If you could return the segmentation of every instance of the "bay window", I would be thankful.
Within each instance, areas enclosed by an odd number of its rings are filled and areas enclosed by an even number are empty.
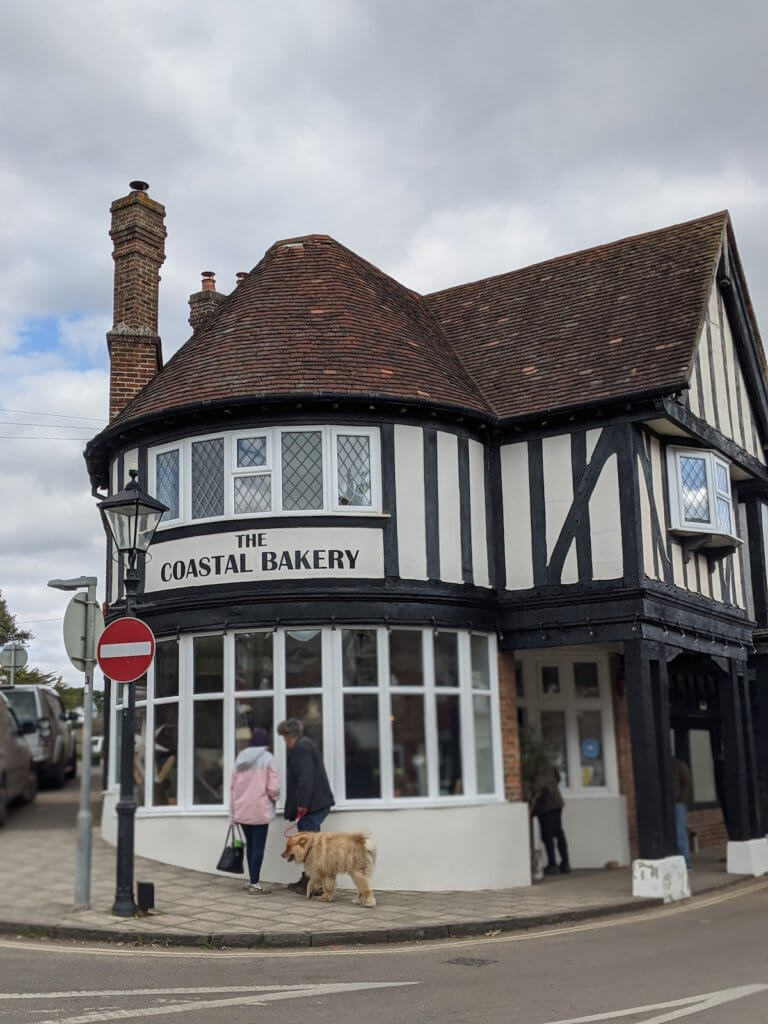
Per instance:
[[[670,447],[667,454],[671,523],[671,528],[676,532],[689,535],[710,534],[720,540],[737,540],[733,510],[733,500],[729,463],[716,452],[703,449],[687,449]]]

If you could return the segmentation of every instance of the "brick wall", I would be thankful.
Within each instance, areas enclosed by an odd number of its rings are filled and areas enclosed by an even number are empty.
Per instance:
[[[110,360],[110,419],[114,418],[160,369],[162,364],[161,342],[158,333],[158,304],[160,269],[165,258],[165,208],[148,197],[145,192],[134,191],[115,201],[110,208],[112,217],[110,236],[113,242],[114,276],[113,326],[107,337]]]
[[[498,659],[499,691],[505,797],[510,801],[521,801],[522,791],[516,691],[515,686],[515,658],[513,652],[499,652]]]

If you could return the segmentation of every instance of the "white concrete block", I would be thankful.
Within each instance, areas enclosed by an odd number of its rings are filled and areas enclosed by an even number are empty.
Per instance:
[[[635,860],[632,865],[633,885],[632,894],[637,897],[657,899],[661,898],[666,903],[689,898],[691,894],[688,873],[685,860],[682,856],[671,856],[664,858],[649,860]]]
[[[731,874],[750,875],[758,877],[768,873],[768,837],[744,841],[729,841],[727,845],[727,873]]]

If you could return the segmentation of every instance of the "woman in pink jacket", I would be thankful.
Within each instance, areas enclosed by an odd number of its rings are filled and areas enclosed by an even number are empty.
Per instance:
[[[267,748],[268,740],[267,732],[261,728],[255,728],[249,746],[240,752],[234,766],[230,783],[230,822],[240,825],[245,835],[249,877],[245,887],[249,893],[255,894],[264,892],[260,877],[269,824],[275,814],[275,805],[279,795],[280,783],[279,776],[273,755]]]

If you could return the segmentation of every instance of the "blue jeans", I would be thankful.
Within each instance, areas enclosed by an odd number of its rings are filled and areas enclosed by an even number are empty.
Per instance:
[[[320,810],[306,814],[297,823],[297,830],[300,832],[319,832],[323,822],[330,812],[330,806]]]
[[[675,803],[675,812],[676,836],[678,854],[684,857],[687,865],[690,867],[690,852],[687,825],[687,818],[688,810],[686,804],[682,803]]]
[[[249,879],[251,884],[257,883],[260,879],[260,872],[263,861],[268,831],[268,824],[242,824],[241,827],[246,839],[246,853],[249,871]]]

